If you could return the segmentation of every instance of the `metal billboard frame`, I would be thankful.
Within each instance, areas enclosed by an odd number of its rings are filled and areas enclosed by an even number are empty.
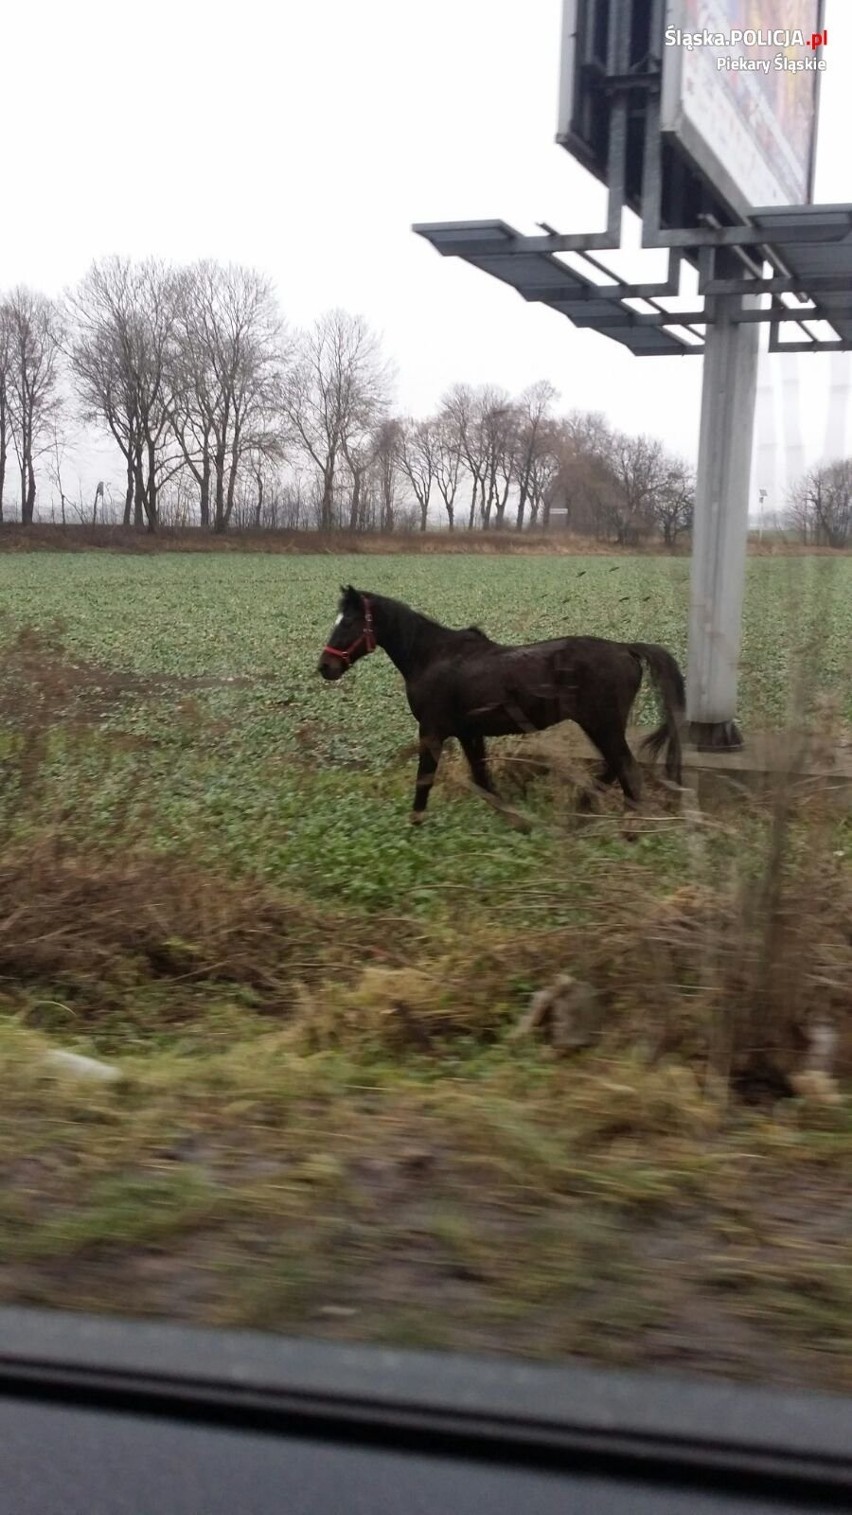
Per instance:
[[[703,750],[737,750],[744,742],[735,718],[748,519],[748,500],[760,325],[769,326],[769,352],[852,351],[852,204],[751,207],[742,215],[660,132],[665,0],[564,0],[563,21],[574,28],[561,53],[559,142],[608,187],[606,229],[563,234],[542,223],[542,236],[523,236],[500,220],[418,224],[412,228],[443,255],[460,258],[514,288],[525,300],[546,304],[576,324],[612,338],[637,356],[701,353],[705,356],[693,545],[686,705],[691,739]],[[669,250],[666,279],[633,284],[615,274],[597,254],[620,249],[624,208],[641,216],[642,247]],[[671,311],[662,302],[679,294],[683,260],[696,268],[702,309]],[[784,342],[782,332],[797,325],[800,334]],[[581,267],[569,266],[560,255],[572,253]],[[810,328],[826,322],[830,338]],[[807,308],[788,303],[795,296],[808,302]],[[637,299],[650,308],[635,310]]]

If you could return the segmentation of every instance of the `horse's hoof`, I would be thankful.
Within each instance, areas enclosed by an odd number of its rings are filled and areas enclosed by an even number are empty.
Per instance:
[[[576,814],[583,816],[600,815],[603,807],[599,795],[590,790],[581,790],[577,796],[576,807]]]
[[[508,816],[510,826],[517,831],[523,834],[530,834],[533,830],[533,824],[529,819],[515,812]]]
[[[420,825],[425,821],[426,817],[425,812],[415,812],[410,812],[409,819],[410,825]]]

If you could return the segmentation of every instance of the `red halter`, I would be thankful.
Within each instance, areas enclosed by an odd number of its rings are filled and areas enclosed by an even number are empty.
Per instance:
[[[365,643],[367,655],[376,649],[377,643],[373,627],[372,612],[367,596],[362,596],[362,602],[364,618],[364,629],[357,639],[345,649],[338,649],[327,645],[323,650],[324,652],[341,658],[347,668],[351,665],[352,656],[362,643]]]

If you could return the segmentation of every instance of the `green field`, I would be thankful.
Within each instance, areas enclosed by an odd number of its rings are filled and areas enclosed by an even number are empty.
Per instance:
[[[848,1185],[850,1109],[793,1100],[754,1113],[730,1099],[711,1062],[718,1031],[764,995],[767,1015],[786,998],[759,977],[767,933],[741,902],[757,896],[772,842],[771,811],[748,800],[704,821],[688,821],[653,784],[632,838],[624,834],[618,795],[590,822],[577,821],[572,787],[554,771],[511,793],[536,823],[521,836],[465,789],[460,763],[450,760],[420,831],[407,826],[416,763],[402,751],[416,736],[399,676],[381,652],[332,687],[315,674],[342,582],[400,598],[452,625],[473,624],[508,642],[581,632],[664,643],[685,664],[688,562],[665,558],[44,553],[0,556],[0,737],[4,745],[0,934],[0,1299],[164,1314],[342,1337],[681,1366],[852,1388],[852,1229]],[[852,558],[750,559],[738,712],[746,730],[783,725],[793,689],[835,739],[852,731]],[[850,842],[849,819],[810,798],[785,830],[784,884],[790,904],[788,983],[847,1005],[842,915]],[[506,1041],[534,990],[564,968],[593,983],[607,1010],[604,1041],[577,1058],[553,1059],[539,1041]],[[39,1060],[48,1044],[114,1059],[125,1082],[95,1090],[44,1074]],[[707,892],[697,937],[660,925],[684,887]],[[736,964],[707,953],[710,938],[740,945]]]
[[[443,889],[464,890],[486,908],[515,897],[519,885],[541,878],[548,846],[541,834],[519,839],[485,808],[462,794],[435,794],[427,837],[414,843],[402,825],[412,791],[415,761],[397,754],[416,735],[396,670],[381,653],[331,689],[316,676],[316,660],[332,624],[341,580],[402,598],[451,624],[479,623],[495,637],[519,641],[577,632],[660,641],[684,663],[689,564],[661,559],[431,559],[164,557],[150,559],[51,554],[0,560],[0,593],[12,620],[30,619],[43,628],[60,618],[69,657],[147,676],[165,675],[177,681],[165,689],[117,691],[97,723],[106,745],[117,730],[150,743],[121,757],[112,751],[110,779],[86,783],[92,765],[75,752],[56,755],[56,779],[78,806],[77,823],[95,830],[107,821],[112,800],[154,807],[150,822],[154,837],[200,844],[224,864],[249,867],[315,896],[384,908],[404,900],[407,911],[432,913]],[[750,562],[742,660],[740,713],[745,726],[776,726],[784,719],[793,666],[815,613],[825,625],[825,641],[808,670],[810,689],[817,683],[844,699],[843,718],[852,723],[848,660],[852,637],[852,560],[799,559]],[[654,708],[641,698],[635,714],[647,720]],[[206,728],[181,718],[191,707]],[[213,687],[193,687],[193,679],[222,681]]]

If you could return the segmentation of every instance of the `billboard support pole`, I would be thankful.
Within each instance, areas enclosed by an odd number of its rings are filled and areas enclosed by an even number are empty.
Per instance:
[[[759,325],[731,320],[741,302],[747,308],[757,308],[760,296],[730,297],[714,296],[706,333],[694,523],[686,690],[689,739],[702,750],[737,750],[744,742],[736,723],[737,678],[746,565],[750,479],[759,346]]]

